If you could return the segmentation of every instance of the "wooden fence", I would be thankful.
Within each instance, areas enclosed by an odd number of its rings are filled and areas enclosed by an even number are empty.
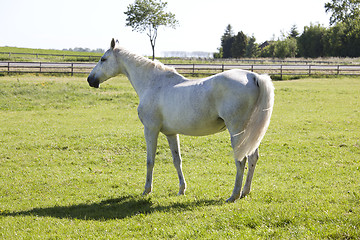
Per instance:
[[[249,64],[171,64],[167,65],[173,67],[181,74],[194,75],[210,75],[233,69],[242,69],[260,73],[265,73],[273,76],[275,75],[281,78],[286,75],[352,75],[360,75],[360,65],[309,65],[299,64],[293,65],[271,64],[267,65]],[[90,72],[96,64],[91,62],[58,62],[60,63],[52,62],[0,62],[0,73],[6,74],[17,73],[39,73],[62,74],[68,74],[72,76],[75,74],[89,74]]]
[[[37,73],[60,74],[69,74],[72,76],[75,74],[88,74],[97,63],[92,63],[74,62],[70,63],[66,62],[58,62],[60,63],[52,62],[0,62],[0,73],[6,73],[10,74],[13,73]]]

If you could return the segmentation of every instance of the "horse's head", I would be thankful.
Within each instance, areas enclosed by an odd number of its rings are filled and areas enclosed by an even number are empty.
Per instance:
[[[110,49],[107,51],[105,53],[101,58],[97,64],[93,69],[89,75],[87,80],[90,86],[93,87],[98,88],[100,84],[108,79],[117,75],[120,73],[115,54],[115,51],[114,51],[116,43],[114,39],[112,39]]]

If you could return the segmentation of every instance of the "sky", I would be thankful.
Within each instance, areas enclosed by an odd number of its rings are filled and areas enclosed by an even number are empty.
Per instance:
[[[131,27],[125,27],[127,5],[132,4],[135,0],[0,0],[0,22],[2,26],[0,32],[0,46],[6,46],[47,49],[65,49],[78,47],[94,49],[100,48],[108,50],[112,38],[116,38],[124,48],[141,55],[151,55],[151,46],[147,35],[132,31]],[[299,32],[303,32],[304,26],[310,26],[311,23],[329,26],[330,15],[325,12],[324,4],[330,0],[200,0],[162,0],[168,2],[167,11],[174,13],[180,25],[175,29],[169,28],[159,28],[156,46],[156,55],[158,56],[167,51],[193,51],[216,52],[220,45],[220,40],[227,25],[231,24],[235,33],[241,31],[250,36],[254,35],[258,43],[280,37],[282,32],[287,33],[293,25],[297,26]]]

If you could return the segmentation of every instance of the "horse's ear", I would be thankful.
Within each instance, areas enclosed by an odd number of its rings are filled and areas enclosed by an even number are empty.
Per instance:
[[[115,42],[114,37],[111,42],[111,48],[114,49],[115,47]]]

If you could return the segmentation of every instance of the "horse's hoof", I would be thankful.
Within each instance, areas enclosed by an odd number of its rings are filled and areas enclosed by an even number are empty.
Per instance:
[[[145,189],[142,195],[144,196],[150,194],[152,190],[150,187],[149,189]]]
[[[176,195],[181,196],[185,196],[185,191],[181,191]]]
[[[232,203],[236,201],[238,198],[239,200],[240,194],[237,195],[233,196],[235,195],[233,195],[225,201],[228,203]]]
[[[228,198],[226,201],[227,203],[231,203],[235,202],[235,199],[232,197]]]
[[[185,195],[185,191],[186,189],[185,185],[183,186],[181,186],[178,193],[178,196]]]
[[[247,194],[248,193],[241,192],[240,199],[245,198],[245,197]]]
[[[151,193],[151,192],[144,191],[142,195],[143,196],[145,196]]]

